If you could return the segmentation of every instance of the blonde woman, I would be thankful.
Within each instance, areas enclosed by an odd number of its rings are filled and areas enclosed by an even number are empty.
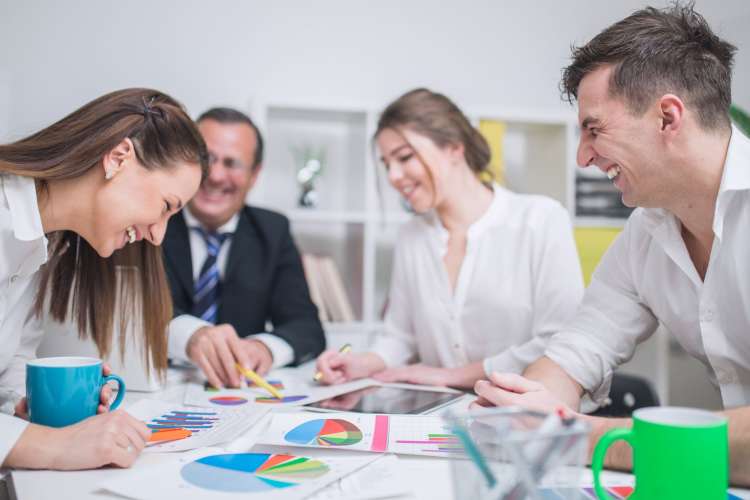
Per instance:
[[[385,329],[377,337],[371,352],[342,354],[332,350],[322,353],[317,364],[325,383],[333,384],[374,375],[381,380],[469,388],[493,371],[520,372],[543,353],[546,340],[572,316],[583,293],[582,277],[568,214],[558,202],[542,196],[516,194],[497,184],[485,184],[478,179],[491,160],[487,142],[450,99],[427,89],[415,89],[390,104],[380,117],[375,138],[389,181],[419,215],[401,229],[396,244],[388,310],[385,316]]]

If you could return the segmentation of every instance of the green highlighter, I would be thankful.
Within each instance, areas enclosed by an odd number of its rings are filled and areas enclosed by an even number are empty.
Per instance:
[[[727,499],[728,477],[728,432],[726,419],[718,414],[703,410],[674,407],[655,407],[636,410],[633,414],[633,429],[613,429],[604,434],[595,447],[592,463],[595,489],[599,499],[605,500],[612,499],[600,482],[600,474],[608,447],[617,440],[624,440],[630,444],[633,450],[633,473],[635,477],[635,490],[628,500],[675,500],[679,499],[722,500]]]

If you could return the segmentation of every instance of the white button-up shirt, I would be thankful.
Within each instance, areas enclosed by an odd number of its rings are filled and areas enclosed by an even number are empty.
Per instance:
[[[189,362],[186,351],[190,338],[200,328],[206,326],[213,326],[209,322],[188,314],[183,314],[173,319],[169,324],[168,333],[169,337],[168,346],[169,358]],[[186,206],[182,212],[188,227],[194,282],[198,280],[202,266],[208,254],[207,245],[204,239],[194,228],[202,228],[201,224]],[[278,336],[265,332],[253,332],[248,338],[261,341],[268,347],[272,355],[274,368],[284,366],[292,362],[294,358],[294,351],[290,344]],[[221,280],[224,276],[232,239],[231,237],[224,241],[217,256],[217,265]],[[239,220],[239,215],[235,214],[231,219],[217,230],[218,233],[235,233]]]
[[[38,209],[34,179],[0,173],[0,465],[29,423],[12,415],[14,405],[25,392],[25,361],[34,358],[42,333],[39,322],[33,317],[27,321],[37,290],[38,278],[37,271],[47,258],[47,243]]]
[[[689,353],[707,367],[713,382],[718,383],[725,408],[750,404],[750,140],[733,127],[713,220],[714,239],[705,280],[701,280],[690,258],[681,235],[681,224],[675,216],[663,209],[637,209],[631,216],[624,229],[606,253],[595,272],[576,317],[564,330],[552,338],[545,354],[569,373],[600,405],[608,394],[613,370],[632,357],[636,345],[649,337],[659,324],[663,325]]]
[[[434,212],[416,217],[401,228],[394,253],[394,264],[384,331],[376,338],[373,350],[381,356],[388,366],[398,366],[415,359],[432,366],[455,367],[482,360],[486,371],[510,371],[519,373],[543,353],[547,338],[562,328],[572,317],[583,293],[582,276],[567,211],[558,203],[546,197],[516,194],[496,185],[491,207],[468,228],[466,250],[454,291],[451,286],[443,260],[449,235]]]

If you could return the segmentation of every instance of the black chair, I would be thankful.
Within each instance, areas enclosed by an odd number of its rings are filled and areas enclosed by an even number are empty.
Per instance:
[[[650,382],[646,379],[641,377],[616,373],[613,377],[609,397],[611,401],[607,406],[604,406],[590,414],[595,416],[618,417],[630,417],[634,411],[640,408],[659,405],[659,400],[657,395]]]

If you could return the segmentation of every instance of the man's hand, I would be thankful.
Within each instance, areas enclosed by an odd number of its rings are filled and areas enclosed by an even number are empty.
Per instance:
[[[528,409],[550,413],[561,409],[568,415],[572,416],[576,413],[562,400],[549,391],[545,386],[540,383],[512,373],[501,373],[495,372],[490,375],[490,380],[481,380],[476,383],[474,389],[479,398],[471,406],[471,408],[497,406],[518,406]]]
[[[236,362],[247,368],[252,369],[261,374],[265,374],[271,367],[273,360],[272,354],[266,345],[260,341],[252,339],[240,339],[233,326],[226,324],[203,327],[195,331],[188,342],[186,350],[189,359],[199,366],[213,387],[240,387],[241,376],[236,367]]]

